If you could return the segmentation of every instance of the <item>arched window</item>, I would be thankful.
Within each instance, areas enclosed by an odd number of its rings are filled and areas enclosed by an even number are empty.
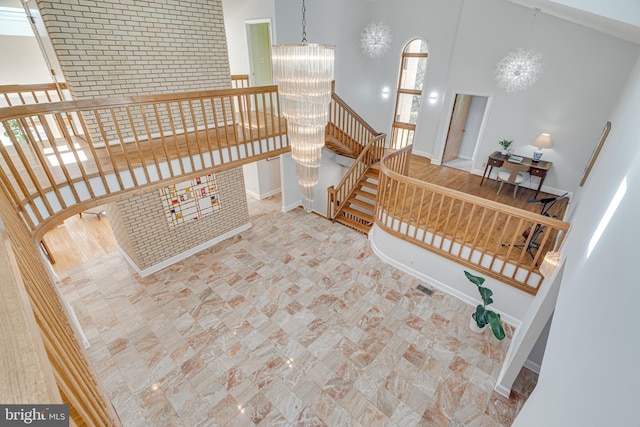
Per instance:
[[[401,62],[391,139],[391,148],[401,149],[413,143],[423,89],[428,55],[427,44],[425,40],[417,38],[408,42],[404,47]]]

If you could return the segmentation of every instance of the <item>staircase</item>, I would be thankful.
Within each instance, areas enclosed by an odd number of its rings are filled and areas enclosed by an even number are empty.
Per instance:
[[[367,234],[372,227],[377,194],[379,174],[379,164],[376,163],[367,169],[365,173],[354,189],[351,195],[347,200],[344,206],[333,220],[363,233]]]

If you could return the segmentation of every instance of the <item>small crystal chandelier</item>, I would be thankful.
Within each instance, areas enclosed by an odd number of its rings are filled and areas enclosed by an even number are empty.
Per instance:
[[[510,53],[506,56],[497,64],[496,75],[496,80],[499,87],[511,93],[520,90],[527,89],[536,83],[543,69],[542,55],[534,50],[527,50],[520,48]]]
[[[321,160],[321,151],[324,144],[324,133],[328,118],[334,74],[334,47],[329,45],[309,44],[306,39],[305,1],[303,0],[302,11],[302,23],[303,31],[301,44],[274,45],[272,54],[274,74],[282,100],[282,112],[287,121],[287,132],[291,142],[292,156],[296,164],[296,172],[303,199],[303,206],[306,212],[311,212],[315,187],[318,182],[318,171]]]
[[[367,25],[361,34],[361,38],[360,40],[362,49],[364,50],[365,54],[374,59],[383,56],[389,49],[392,39],[391,28],[382,22],[372,22]]]
[[[543,70],[542,54],[532,49],[526,49],[520,48],[506,55],[497,65],[496,74],[496,80],[499,87],[510,93],[515,91],[527,89],[536,83]],[[537,13],[541,10],[536,7],[527,39],[527,46],[530,39]]]

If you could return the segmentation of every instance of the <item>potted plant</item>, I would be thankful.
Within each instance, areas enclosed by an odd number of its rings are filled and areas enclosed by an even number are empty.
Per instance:
[[[476,276],[464,270],[465,275],[470,282],[476,285],[481,296],[482,300],[482,304],[477,305],[475,312],[472,315],[471,325],[473,331],[475,326],[478,328],[478,332],[482,332],[487,325],[489,325],[495,337],[499,340],[504,339],[505,333],[500,319],[500,315],[486,307],[493,302],[492,298],[493,293],[489,288],[482,286],[485,280],[483,277]]]
[[[503,147],[502,152],[501,150],[502,155],[507,155],[507,151],[508,147],[512,144],[513,140],[508,140],[504,139],[498,142]]]

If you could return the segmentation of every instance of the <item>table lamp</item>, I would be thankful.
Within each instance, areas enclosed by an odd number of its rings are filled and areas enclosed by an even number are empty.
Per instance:
[[[552,143],[550,135],[546,133],[542,133],[533,141],[532,145],[538,148],[533,155],[533,161],[538,162],[542,156],[543,153],[542,148],[552,148]]]

